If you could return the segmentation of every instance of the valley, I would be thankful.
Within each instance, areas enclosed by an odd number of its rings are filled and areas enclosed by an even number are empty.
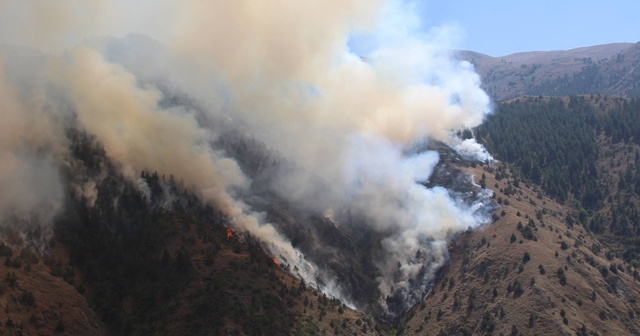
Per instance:
[[[449,30],[421,32],[413,6],[393,2],[393,10],[365,2],[309,6],[307,2],[282,4],[283,9],[226,4],[182,6],[163,0],[163,12],[150,5],[144,23],[114,27],[78,13],[106,13],[118,3],[2,3],[2,27],[16,26],[0,35],[0,248],[0,335],[319,335],[638,335],[640,326],[640,43],[615,43],[568,50],[523,52],[499,57],[449,49]],[[22,26],[4,14],[7,8],[34,19],[54,8],[55,20],[37,20],[26,36],[19,32]],[[163,27],[155,32],[138,28],[160,22]],[[4,36],[14,35],[21,44],[6,43]],[[372,37],[355,36],[367,26]],[[321,20],[312,24],[303,12]]]

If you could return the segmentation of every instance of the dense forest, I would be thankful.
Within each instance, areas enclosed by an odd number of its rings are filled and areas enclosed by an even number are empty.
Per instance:
[[[69,250],[69,261],[53,260],[48,263],[53,275],[62,277],[87,298],[92,307],[101,317],[111,334],[121,335],[176,334],[207,334],[213,331],[219,333],[230,324],[247,334],[288,334],[292,327],[289,323],[293,320],[287,302],[301,301],[304,288],[292,291],[285,287],[274,273],[277,267],[256,242],[245,236],[241,244],[236,238],[230,239],[227,230],[227,219],[216,210],[204,204],[191,192],[172,176],[167,177],[156,172],[141,172],[138,184],[147,185],[148,193],[140,192],[146,188],[137,187],[118,173],[93,136],[72,129],[66,134],[72,146],[72,164],[67,167],[66,175],[68,180],[82,183],[98,180],[94,193],[86,193],[81,197],[75,197],[70,182],[65,210],[55,222],[55,239]],[[206,279],[206,286],[198,286],[198,279]],[[106,172],[107,177],[101,180],[96,177]],[[258,277],[264,280],[257,283],[252,282]],[[231,257],[223,255],[232,251]]]
[[[560,201],[573,203],[580,211],[567,220],[583,224],[588,230],[599,234],[625,237],[624,258],[630,262],[637,259],[640,252],[640,217],[637,210],[640,200],[640,100],[591,95],[587,96],[574,96],[566,98],[527,97],[501,103],[497,107],[496,112],[476,131],[476,135],[498,159],[508,164],[526,182],[532,182],[539,185],[550,195]]]
[[[524,176],[533,182],[542,185],[548,193],[563,201],[567,199],[570,193],[591,208],[595,207],[600,199],[594,185],[598,174],[594,165],[599,156],[595,128],[597,121],[597,113],[593,106],[577,98],[571,98],[567,105],[561,98],[543,99],[538,98],[531,100],[518,100],[500,105],[495,114],[481,127],[477,129],[477,135],[484,140],[486,146],[498,159],[516,165]]]

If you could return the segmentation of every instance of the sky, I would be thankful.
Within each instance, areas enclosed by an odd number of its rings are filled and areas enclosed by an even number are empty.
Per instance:
[[[463,33],[454,47],[458,49],[471,50],[497,57],[517,52],[530,51],[564,50],[594,45],[621,42],[640,42],[640,21],[637,16],[640,11],[640,0],[547,0],[525,1],[501,0],[422,0],[418,8],[425,28],[443,25],[457,25]]]

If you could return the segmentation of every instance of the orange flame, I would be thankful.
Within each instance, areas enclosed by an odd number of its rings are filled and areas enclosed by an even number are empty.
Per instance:
[[[233,232],[229,229],[227,229],[227,239],[229,239],[233,236]]]
[[[274,257],[273,260],[274,264],[278,266],[280,265],[280,263],[277,258]]]

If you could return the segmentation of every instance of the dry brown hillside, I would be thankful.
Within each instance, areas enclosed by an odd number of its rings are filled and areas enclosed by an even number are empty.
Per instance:
[[[464,233],[452,250],[450,263],[442,272],[433,290],[421,306],[416,307],[408,316],[405,335],[602,335],[636,335],[640,333],[639,305],[640,289],[636,271],[617,258],[581,226],[568,224],[566,217],[575,215],[575,210],[561,205],[522,183],[514,184],[512,179],[506,178],[497,181],[493,172],[496,167],[480,166],[466,169],[479,180],[485,174],[487,187],[494,190],[496,199],[502,206],[494,215],[495,223],[486,225],[483,229]]]
[[[106,335],[105,328],[99,318],[92,310],[82,294],[72,285],[75,274],[71,269],[64,269],[53,255],[64,258],[65,250],[59,246],[54,248],[44,256],[37,256],[30,247],[25,246],[16,231],[6,228],[2,228],[3,236],[9,241],[14,243],[14,249],[0,242],[0,250],[1,259],[0,268],[0,335]]]
[[[472,63],[481,77],[484,89],[497,101],[528,95],[548,95],[557,96],[587,94],[607,94],[619,96],[638,97],[638,68],[640,64],[640,43],[614,43],[602,45],[585,47],[568,50],[523,52],[499,57],[493,57],[471,51],[459,51],[459,57]]]

